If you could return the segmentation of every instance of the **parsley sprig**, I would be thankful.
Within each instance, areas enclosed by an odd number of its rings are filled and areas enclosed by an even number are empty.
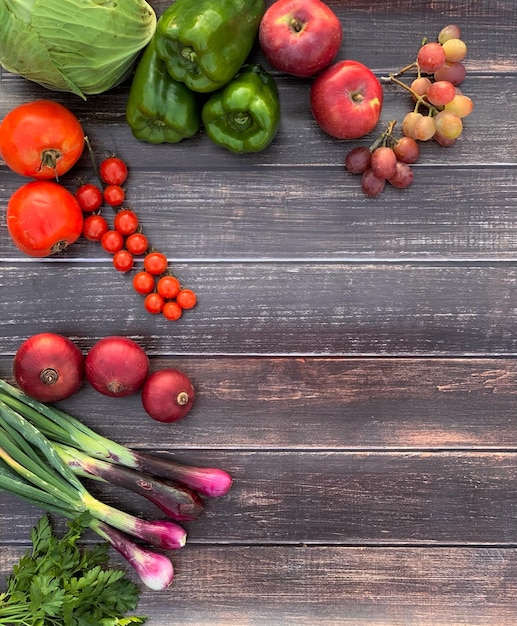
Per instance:
[[[68,523],[68,532],[60,539],[54,534],[47,514],[41,517],[31,532],[32,548],[27,551],[15,565],[11,574],[7,579],[7,590],[0,594],[0,624],[31,626],[122,626],[146,623],[147,617],[125,615],[136,608],[140,595],[139,587],[129,579],[123,570],[108,567],[108,543],[85,547],[77,544],[88,523],[86,513]]]

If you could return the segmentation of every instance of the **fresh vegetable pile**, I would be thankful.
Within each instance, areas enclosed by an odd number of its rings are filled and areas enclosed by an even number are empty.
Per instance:
[[[58,514],[72,520],[86,513],[88,527],[109,543],[133,566],[143,582],[153,590],[167,589],[173,579],[173,566],[168,557],[144,547],[135,541],[141,541],[156,548],[174,550],[185,546],[186,532],[178,521],[196,519],[204,507],[200,496],[223,496],[231,488],[232,480],[228,473],[218,468],[189,466],[172,460],[135,451],[98,434],[73,417],[52,406],[40,402],[0,379],[0,487],[32,503],[46,511]],[[148,520],[139,518],[104,503],[90,493],[77,476],[84,476],[111,482],[140,494],[154,503],[172,519]]]
[[[368,67],[350,58],[334,62],[343,42],[342,22],[322,0],[277,0],[266,9],[264,0],[174,0],[158,19],[145,0],[94,2],[87,0],[0,0],[0,65],[46,87],[85,96],[108,90],[128,77],[134,68],[125,110],[126,123],[137,140],[151,144],[176,143],[194,137],[202,127],[213,143],[238,155],[266,150],[279,132],[281,113],[279,93],[273,75],[249,58],[257,42],[270,66],[296,77],[311,78],[308,105],[314,122],[325,134],[340,140],[358,140],[376,129],[383,109],[383,82],[405,90],[412,108],[404,118],[397,138],[393,119],[371,146],[357,146],[347,152],[344,163],[349,173],[361,175],[361,189],[373,198],[387,186],[406,189],[414,180],[411,165],[420,159],[420,142],[432,139],[444,147],[452,146],[463,131],[463,119],[473,111],[473,102],[458,89],[467,73],[463,61],[468,49],[456,24],[444,27],[433,42],[422,41],[414,61],[380,81]],[[157,422],[175,422],[192,409],[196,390],[184,372],[171,367],[151,373],[148,356],[136,342],[122,335],[102,338],[85,354],[68,338],[52,333],[40,333],[24,341],[14,357],[13,372],[18,388],[0,380],[0,488],[69,520],[69,531],[61,541],[53,535],[47,517],[42,517],[32,534],[33,549],[15,568],[6,593],[0,595],[0,624],[142,624],[145,618],[122,616],[136,607],[139,590],[118,571],[105,568],[108,543],[127,560],[150,589],[166,590],[175,576],[170,558],[154,549],[175,550],[184,546],[187,534],[179,522],[197,520],[204,508],[204,497],[224,496],[231,487],[232,477],[222,469],[190,466],[130,449],[98,433],[51,404],[77,393],[85,380],[99,393],[114,398],[140,393],[144,411]],[[0,156],[15,173],[33,179],[15,190],[7,204],[7,229],[17,249],[34,258],[59,254],[81,237],[100,244],[120,274],[133,272],[131,284],[149,313],[175,321],[197,304],[197,296],[172,273],[167,255],[151,246],[137,213],[125,204],[129,165],[114,153],[98,164],[80,122],[68,108],[50,100],[37,100],[12,109],[0,123]],[[168,519],[145,520],[108,505],[92,495],[82,481],[89,479],[127,489],[151,501]],[[87,145],[96,179],[70,192],[60,181],[81,157]],[[82,552],[75,543],[86,527],[97,533],[106,543]],[[416,72],[409,84],[404,78]]]
[[[138,64],[131,87],[126,110],[126,119],[136,139],[152,143],[175,143],[195,135],[203,124],[209,138],[222,147],[236,153],[258,152],[264,150],[276,136],[280,122],[280,102],[276,84],[272,76],[261,65],[245,63],[257,38],[261,20],[265,12],[264,0],[201,0],[195,3],[188,0],[177,0],[159,17],[155,34]]]
[[[98,434],[77,419],[48,403],[68,398],[79,390],[85,379],[99,393],[114,398],[127,396],[142,391],[142,406],[153,420],[171,423],[182,418],[191,410],[195,395],[193,384],[181,370],[168,367],[149,373],[150,362],[144,350],[132,339],[120,336],[105,337],[94,344],[85,357],[77,346],[67,337],[53,333],[39,333],[24,341],[14,355],[13,372],[18,388],[0,379],[0,488],[26,500],[46,511],[60,515],[93,530],[123,556],[135,570],[144,584],[152,590],[165,590],[172,582],[174,574],[173,565],[167,556],[146,547],[175,550],[185,546],[187,535],[180,522],[196,520],[204,510],[203,498],[226,495],[233,481],[228,473],[218,468],[193,466],[132,450]],[[103,502],[92,495],[81,480],[86,478],[111,484],[144,497],[164,513],[167,519],[149,520],[136,517]],[[49,603],[46,597],[46,586],[38,579],[23,598],[17,590],[24,585],[23,572],[16,568],[11,581],[8,594],[0,597],[0,624],[2,616],[22,615],[35,597],[41,600],[41,611],[74,611],[72,596],[64,603]],[[122,595],[120,601],[111,603],[111,611],[131,610],[135,606],[125,603]],[[92,594],[101,569],[97,568],[88,580]],[[57,592],[60,582],[54,579],[47,588]],[[67,571],[63,570],[60,578],[68,590]],[[109,574],[115,583],[122,575]],[[8,612],[12,604],[18,606],[15,613]],[[43,567],[51,567],[42,555]]]

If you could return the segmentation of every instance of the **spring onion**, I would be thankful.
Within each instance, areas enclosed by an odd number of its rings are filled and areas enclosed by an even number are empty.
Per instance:
[[[164,565],[166,558],[147,551],[141,552],[139,547],[123,535],[121,531],[152,544],[166,548],[178,548],[185,544],[186,533],[177,523],[165,521],[149,522],[126,513],[103,503],[92,496],[69,467],[61,458],[52,444],[40,431],[21,414],[0,400],[0,488],[19,496],[47,511],[59,514],[69,519],[73,519],[87,512],[91,517],[90,527],[116,547],[135,568],[146,584],[158,584],[172,581],[172,565]]]
[[[60,444],[54,443],[56,449],[61,457],[78,476],[96,479],[126,488],[141,495],[156,505],[168,516],[177,521],[190,521],[198,518],[204,507],[203,501],[196,493],[189,489],[171,481],[160,480],[151,475],[93,458],[74,448]]]
[[[51,441],[75,448],[95,458],[151,474],[169,480],[176,481],[201,494],[214,497],[225,495],[231,487],[232,479],[228,473],[218,468],[189,466],[182,463],[133,450],[97,433],[75,418],[56,408],[31,399],[18,389],[0,379],[0,400],[19,412]]]
[[[50,441],[43,436],[34,426],[12,408],[0,401],[0,416],[2,420],[0,427],[0,459],[34,485],[41,486],[68,508],[74,516],[84,511],[89,511],[93,516],[156,546],[169,549],[182,548],[186,540],[186,533],[183,528],[174,522],[164,521],[149,521],[138,518],[100,501],[90,494],[69,467],[60,457]],[[40,455],[30,444],[40,450]]]

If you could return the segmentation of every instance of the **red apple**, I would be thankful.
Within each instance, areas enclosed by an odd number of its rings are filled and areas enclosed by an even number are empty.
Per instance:
[[[311,88],[310,100],[313,117],[323,131],[334,137],[341,139],[356,139],[365,135],[372,131],[379,121],[383,100],[383,90],[380,82],[370,69],[361,63],[351,60],[345,60],[334,64],[322,72],[314,81]]]
[[[331,63],[339,50],[342,39],[342,28],[338,17],[328,6],[319,0],[278,0],[266,10],[262,18],[259,29],[259,40],[263,53],[271,65],[277,69],[296,76],[305,77],[313,76]]]

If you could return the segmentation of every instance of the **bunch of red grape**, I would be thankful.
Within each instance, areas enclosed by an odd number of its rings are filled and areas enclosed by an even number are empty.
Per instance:
[[[458,88],[467,74],[463,61],[467,53],[466,43],[462,40],[459,26],[451,24],[441,29],[436,42],[424,42],[418,52],[416,59],[396,73],[383,78],[383,82],[391,82],[406,90],[411,96],[414,107],[404,116],[401,127],[402,137],[397,138],[392,134],[396,121],[390,122],[388,128],[370,148],[355,148],[348,153],[345,159],[345,167],[349,172],[362,175],[361,184],[364,194],[373,197],[379,195],[383,190],[387,181],[397,188],[409,187],[414,177],[411,165],[419,159],[420,153],[419,142],[433,139],[443,147],[452,146],[463,132],[463,119],[473,111],[473,101]],[[415,69],[418,75],[405,83],[400,77]]]
[[[406,188],[413,182],[414,172],[410,165],[418,161],[420,154],[420,148],[416,140],[407,136],[397,139],[392,132],[396,122],[394,120],[373,146],[369,148],[363,146],[354,148],[345,157],[345,167],[350,173],[362,175],[361,186],[364,193],[369,196],[374,197],[380,194],[383,190],[387,180],[393,187]]]

